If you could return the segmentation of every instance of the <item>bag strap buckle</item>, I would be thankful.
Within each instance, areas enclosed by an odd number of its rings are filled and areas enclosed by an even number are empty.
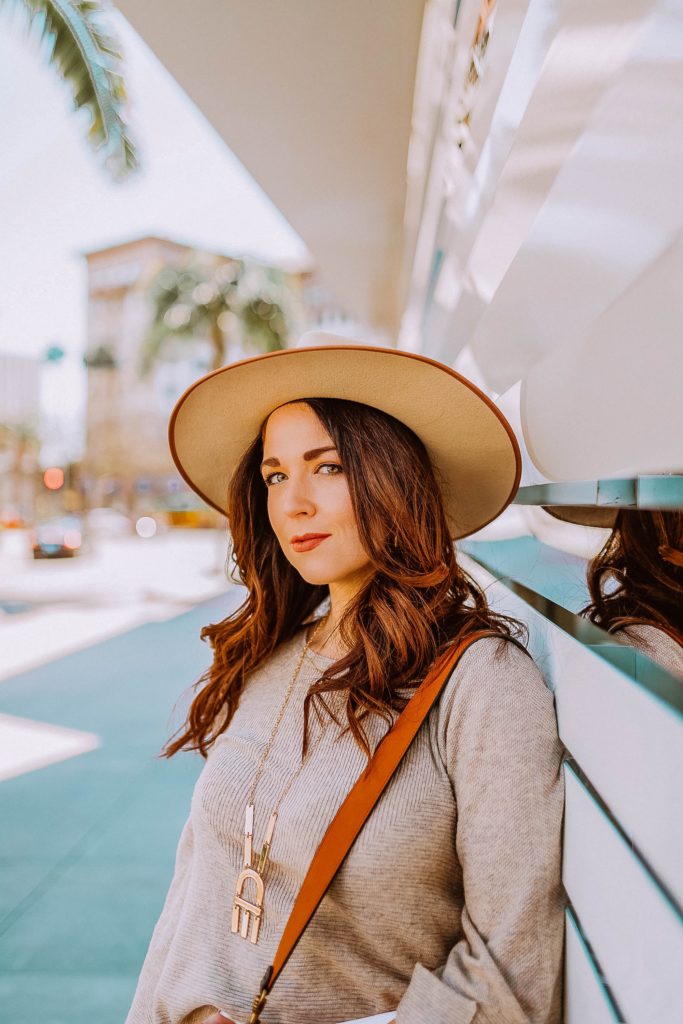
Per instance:
[[[253,1000],[251,1013],[246,1024],[259,1024],[260,1020],[260,1015],[266,1003],[269,992],[269,986],[273,971],[273,967],[269,966],[262,980],[259,994]]]

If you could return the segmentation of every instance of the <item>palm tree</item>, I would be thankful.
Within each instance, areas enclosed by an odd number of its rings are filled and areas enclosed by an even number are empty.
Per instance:
[[[121,180],[138,167],[138,157],[122,114],[126,101],[126,92],[120,69],[121,55],[118,44],[103,19],[103,4],[98,0],[0,0],[0,8],[18,10],[28,20],[29,29],[39,37],[46,58],[71,89],[75,110],[87,109],[92,117],[87,139],[93,148],[101,153],[106,167],[115,179]]]
[[[150,289],[153,311],[151,327],[140,351],[138,371],[144,376],[177,345],[207,337],[211,344],[211,369],[217,369],[225,364],[234,345],[241,344],[245,349],[257,352],[271,351],[285,347],[289,331],[286,311],[286,288],[278,271],[246,264],[240,260],[226,260],[209,267],[195,263],[177,267],[166,267],[157,274]]]

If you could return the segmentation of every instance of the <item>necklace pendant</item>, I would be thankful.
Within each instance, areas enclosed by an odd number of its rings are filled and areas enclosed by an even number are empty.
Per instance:
[[[259,874],[263,875],[267,862],[272,842],[273,834],[277,818],[277,811],[273,811],[270,818],[262,850],[258,858],[256,869]]]
[[[249,803],[246,808],[244,833],[245,837],[244,856],[244,867],[236,882],[233,906],[231,932],[240,934],[245,940],[248,936],[253,945],[257,943],[262,916],[265,885],[262,877],[277,815],[272,814],[267,833],[266,841],[255,869],[252,865],[254,812],[254,803]],[[251,898],[246,895],[249,889]]]
[[[264,888],[264,882],[260,874],[253,867],[246,867],[239,876],[236,883],[232,916],[232,932],[240,934],[245,939],[249,936],[252,945],[257,943],[263,911]],[[250,883],[254,884],[255,892],[252,898],[247,898],[246,890]]]

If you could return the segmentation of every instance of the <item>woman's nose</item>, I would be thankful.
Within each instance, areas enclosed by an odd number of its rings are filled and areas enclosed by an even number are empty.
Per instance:
[[[311,494],[306,478],[301,478],[292,476],[288,482],[285,495],[284,510],[289,517],[296,517],[302,514],[310,515],[314,512],[316,507]]]

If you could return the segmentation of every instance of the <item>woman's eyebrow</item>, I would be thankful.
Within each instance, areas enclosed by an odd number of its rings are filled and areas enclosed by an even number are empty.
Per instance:
[[[303,455],[303,461],[310,461],[322,454],[329,451],[337,451],[336,446],[330,446],[317,448],[306,451]],[[276,457],[272,457],[261,462],[261,469],[265,466],[276,466],[280,465],[280,461]]]

